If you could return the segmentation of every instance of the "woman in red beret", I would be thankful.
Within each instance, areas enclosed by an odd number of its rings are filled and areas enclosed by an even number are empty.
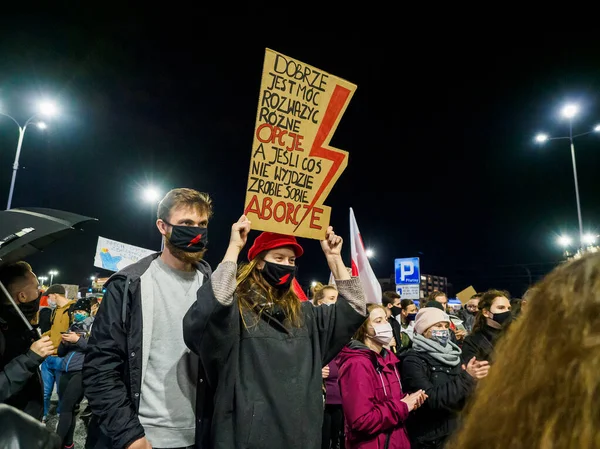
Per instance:
[[[238,256],[246,242],[252,224],[243,216],[233,225],[229,246],[222,262],[212,275],[210,283],[205,283],[198,292],[198,300],[184,318],[184,338],[189,348],[199,355],[206,371],[206,385],[199,384],[199,388],[208,388],[215,395],[211,422],[202,422],[199,426],[211,426],[211,440],[206,446],[216,449],[320,449],[323,408],[321,389],[323,367],[334,358],[366,318],[365,297],[358,278],[351,278],[341,257],[342,239],[329,228],[321,246],[339,292],[339,300],[331,307],[314,307],[309,301],[301,302],[291,286],[297,271],[296,259],[303,254],[303,249],[293,236],[264,232],[258,236],[248,253],[249,263],[238,269]]]

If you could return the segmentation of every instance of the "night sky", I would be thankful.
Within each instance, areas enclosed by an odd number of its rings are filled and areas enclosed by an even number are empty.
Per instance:
[[[600,119],[600,47],[595,40],[556,33],[503,42],[496,35],[458,38],[442,33],[431,43],[392,30],[364,32],[349,29],[303,37],[298,33],[258,33],[256,27],[222,19],[211,29],[181,13],[176,24],[143,18],[116,24],[85,17],[71,24],[34,20],[3,25],[0,47],[0,102],[4,110],[24,122],[34,110],[37,99],[53,98],[62,110],[45,131],[27,130],[12,205],[57,208],[95,217],[100,221],[85,226],[85,231],[29,259],[39,276],[54,268],[60,271],[57,282],[86,284],[91,275],[109,274],[92,266],[97,235],[157,250],[161,240],[154,226],[155,206],[142,202],[140,189],[151,184],[163,189],[189,187],[210,193],[215,202],[207,259],[215,268],[226,249],[231,224],[243,211],[264,51],[268,47],[359,85],[330,144],[349,152],[349,164],[325,203],[333,208],[332,223],[346,242],[345,260],[349,263],[348,208],[353,206],[365,244],[377,253],[372,265],[379,278],[391,276],[394,258],[420,256],[423,273],[447,276],[457,292],[472,283],[478,291],[492,287],[507,288],[519,296],[527,286],[529,271],[534,280],[552,268],[562,255],[554,240],[560,232],[577,235],[577,217],[570,152],[567,141],[550,142],[541,148],[532,142],[536,132],[544,130],[553,135],[567,135],[569,126],[558,114],[564,101],[578,101],[582,112],[575,122],[575,132],[589,131]],[[575,141],[585,231],[598,231],[599,213],[595,200],[600,193],[597,171],[600,163],[600,137],[593,134]],[[0,205],[5,206],[18,134],[15,124],[0,117]],[[302,240],[308,254],[299,260],[299,279],[305,286],[313,280],[327,281],[329,272],[316,241]]]

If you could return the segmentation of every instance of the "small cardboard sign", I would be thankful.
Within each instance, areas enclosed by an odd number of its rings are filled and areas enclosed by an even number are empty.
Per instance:
[[[266,48],[245,203],[245,214],[252,223],[253,229],[322,240],[329,225],[331,208],[323,204],[335,183],[347,165],[348,153],[329,146],[330,140],[336,129],[357,86],[333,75],[272,50]]]
[[[473,286],[468,287],[457,294],[457,297],[463,305],[467,303],[471,298],[471,297],[477,293]]]

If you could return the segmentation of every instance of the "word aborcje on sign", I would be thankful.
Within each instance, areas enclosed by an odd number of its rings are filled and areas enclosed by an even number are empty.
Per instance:
[[[331,208],[323,204],[335,183],[347,165],[348,153],[328,145],[357,86],[342,79],[266,48],[245,204],[245,214],[252,223],[253,229],[321,240],[325,237],[331,214]]]

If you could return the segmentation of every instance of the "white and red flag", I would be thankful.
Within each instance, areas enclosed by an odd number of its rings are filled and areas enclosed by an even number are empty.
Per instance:
[[[352,268],[352,275],[359,277],[366,297],[367,303],[371,303],[382,304],[382,288],[373,271],[370,265],[359,229],[352,208],[350,208],[350,237]]]

